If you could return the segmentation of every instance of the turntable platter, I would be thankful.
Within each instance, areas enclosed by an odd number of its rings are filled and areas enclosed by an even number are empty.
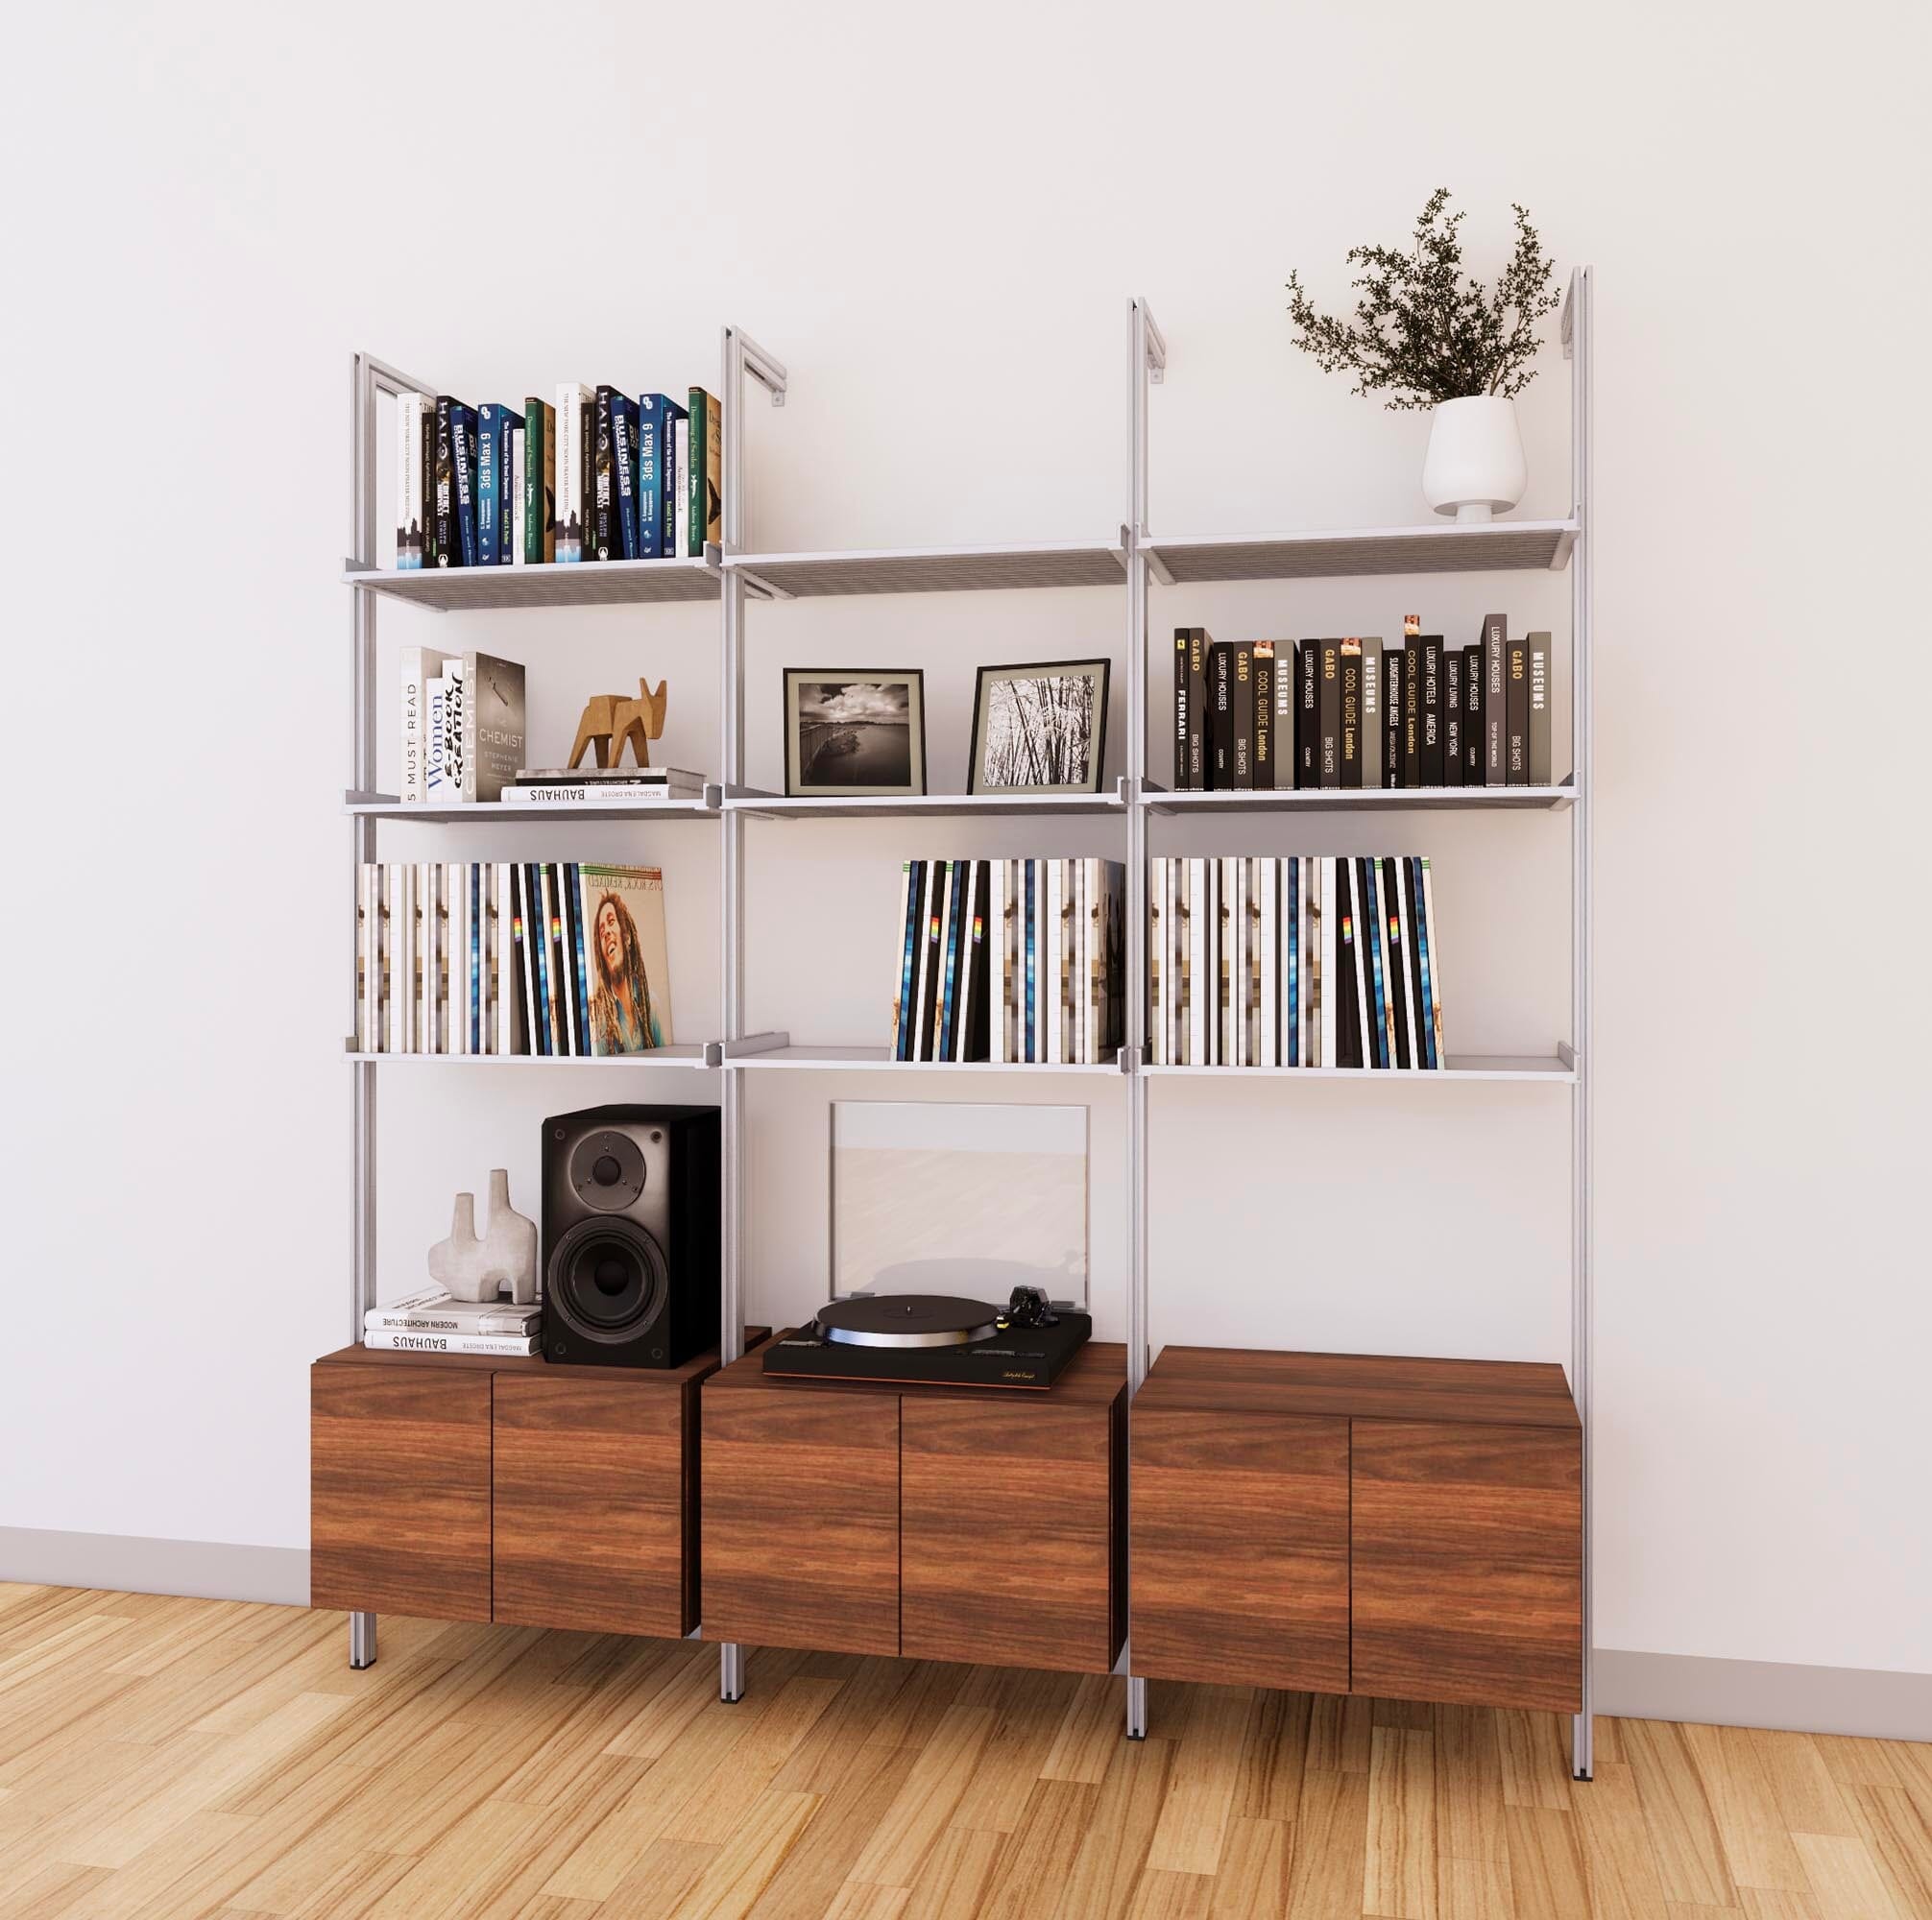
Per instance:
[[[986,1303],[947,1296],[892,1295],[835,1302],[817,1312],[816,1328],[823,1339],[839,1344],[891,1348],[927,1348],[964,1345],[993,1337],[998,1331],[998,1308]]]

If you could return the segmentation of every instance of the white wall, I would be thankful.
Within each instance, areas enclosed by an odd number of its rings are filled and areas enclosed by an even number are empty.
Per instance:
[[[346,1329],[350,1090],[342,1065],[350,607],[334,574],[347,542],[349,353],[362,346],[463,396],[515,398],[568,376],[666,386],[712,378],[719,321],[738,320],[791,366],[793,404],[751,420],[753,542],[795,546],[1087,535],[1123,516],[1125,300],[1147,295],[1173,348],[1153,413],[1156,525],[1181,531],[1414,520],[1424,420],[1372,410],[1291,349],[1281,284],[1295,264],[1336,300],[1349,242],[1397,236],[1434,184],[1456,189],[1475,253],[1493,258],[1512,197],[1531,205],[1559,261],[1599,271],[1599,1644],[1619,1648],[1932,1671],[1923,1426],[1927,1013],[1918,733],[1926,404],[1909,351],[1926,309],[1920,8],[1287,8],[745,6],[720,12],[341,5],[282,10],[191,2],[166,12],[44,8],[17,29],[6,141],[9,593],[6,1282],[0,1373],[0,1525],[300,1547],[306,1537],[306,1362]],[[1157,1334],[1560,1357],[1566,1101],[1547,1089],[1155,1088]],[[974,662],[1120,647],[1119,596],[1074,591],[755,611],[753,774],[774,779],[781,663],[924,661],[935,784],[958,777]],[[752,1016],[827,1042],[874,1037],[890,865],[933,837],[903,828],[754,827]],[[1545,1047],[1564,1031],[1563,821],[1415,815],[1392,830],[1442,863],[1463,1044]],[[384,1284],[409,1280],[455,1188],[501,1159],[532,1200],[537,1119],[586,1095],[568,1072],[386,1074]],[[713,625],[701,611],[383,618],[384,649],[446,631],[529,661],[538,736],[561,737],[583,692],[642,669],[671,676],[670,760],[711,765]],[[796,1311],[822,1281],[824,1103],[856,1089],[782,1075],[752,1092],[752,1306]],[[1460,634],[1492,602],[1567,627],[1563,581],[1163,591],[1152,618],[1238,633],[1396,629],[1411,605]],[[581,52],[570,131],[586,215],[564,229],[555,140],[506,166],[452,168],[451,126],[484,85],[553,108],[564,28]],[[648,843],[669,867],[679,1031],[712,1031],[710,828],[684,825]],[[1095,1092],[1097,1298],[1118,1324],[1120,1090]],[[1563,364],[1552,351],[1524,405],[1534,513],[1565,508]],[[1324,830],[1280,825],[1256,849],[1320,846]]]

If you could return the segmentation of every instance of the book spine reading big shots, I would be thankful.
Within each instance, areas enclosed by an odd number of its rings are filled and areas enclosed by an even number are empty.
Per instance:
[[[1551,635],[1539,631],[1511,641],[1505,614],[1489,614],[1474,643],[1452,647],[1441,635],[1423,635],[1419,616],[1407,616],[1399,641],[1373,636],[1217,642],[1201,627],[1174,629],[1172,730],[1174,791],[1528,786],[1552,785]]]
[[[398,570],[704,557],[708,544],[721,544],[724,444],[721,404],[704,388],[689,388],[683,402],[649,391],[633,396],[615,386],[566,382],[552,397],[470,407],[452,396],[406,393],[398,397],[396,566]]]
[[[1112,1065],[1124,1039],[1124,867],[1099,858],[909,860],[901,869],[891,962],[890,1058],[902,1062]]]
[[[391,862],[362,864],[357,873],[354,1050],[361,1054],[592,1058],[646,1052],[672,1044],[663,877],[657,868],[560,863]]]
[[[1444,1067],[1440,951],[1431,862],[1417,856],[1156,857],[1149,865],[1147,945],[1149,1062],[1158,1067],[1426,1070]]]

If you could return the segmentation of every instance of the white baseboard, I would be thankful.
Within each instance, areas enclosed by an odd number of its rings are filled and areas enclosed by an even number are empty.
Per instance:
[[[8,1527],[0,1527],[0,1581],[306,1606],[309,1596],[309,1553],[304,1549]]]
[[[1596,1671],[1598,1710],[1607,1716],[1923,1740],[1932,1740],[1932,1675],[1599,1649]],[[0,1581],[305,1605],[309,1595],[308,1555],[303,1549],[0,1527]]]
[[[1784,1664],[1598,1649],[1595,1673],[1598,1712],[1608,1716],[1932,1741],[1932,1674]]]

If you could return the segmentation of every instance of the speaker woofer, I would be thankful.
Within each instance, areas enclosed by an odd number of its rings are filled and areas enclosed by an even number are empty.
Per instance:
[[[663,1317],[668,1295],[668,1271],[664,1253],[650,1234],[627,1220],[594,1218],[576,1222],[557,1242],[546,1277],[548,1305],[579,1337],[611,1345],[628,1341]]]

